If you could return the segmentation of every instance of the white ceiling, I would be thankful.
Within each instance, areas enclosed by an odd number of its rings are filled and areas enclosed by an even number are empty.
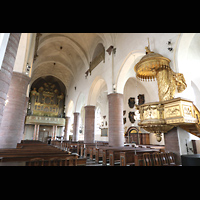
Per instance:
[[[37,52],[38,56],[33,65],[32,82],[41,76],[45,76],[52,75],[61,80],[65,84],[66,88],[68,88],[71,80],[75,78],[78,72],[79,73],[82,68],[87,71],[89,67],[89,63],[91,62],[93,54],[97,45],[100,43],[102,43],[106,49],[108,46],[113,45],[115,37],[115,33],[42,33],[42,35],[39,39],[39,42]]]

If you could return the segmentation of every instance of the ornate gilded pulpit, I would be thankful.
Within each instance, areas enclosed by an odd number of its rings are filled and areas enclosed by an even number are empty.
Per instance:
[[[192,101],[186,99],[180,98],[174,98],[175,91],[181,92],[185,90],[187,86],[183,74],[179,73],[175,73],[170,67],[171,60],[157,53],[150,51],[149,46],[144,49],[146,49],[146,55],[135,65],[134,69],[136,73],[136,77],[142,81],[153,80],[157,79],[159,99],[159,102],[155,102],[147,103],[140,105],[136,106],[140,113],[140,122],[138,125],[149,132],[156,133],[158,138],[160,137],[161,133],[166,133],[171,130],[175,126],[179,126],[189,132],[199,137],[200,129],[200,125],[199,121],[200,117],[199,111],[193,103]]]

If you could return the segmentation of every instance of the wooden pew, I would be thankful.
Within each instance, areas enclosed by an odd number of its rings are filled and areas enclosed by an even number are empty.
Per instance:
[[[90,158],[92,158],[92,156],[95,156],[96,147],[102,146],[106,146],[108,144],[103,142],[99,142],[97,143],[84,143],[84,145],[85,146],[81,147],[85,149],[82,149],[83,156],[85,159],[88,155],[88,153]],[[90,156],[91,154],[91,157]]]
[[[109,150],[114,148],[118,148],[119,147],[103,146],[99,146],[96,148],[95,155],[95,162],[98,163],[99,163],[100,158],[102,158],[103,162],[103,165],[107,165],[107,161],[109,158],[109,152],[108,152]]]
[[[157,151],[157,150],[160,151],[164,149],[165,148],[164,146],[148,145],[142,145],[138,146],[133,145],[131,148],[130,145],[126,147],[117,147],[105,146],[101,146],[97,148],[96,147],[95,156],[95,162],[98,163],[99,163],[100,158],[104,159],[103,160],[103,165],[107,165],[107,161],[110,159],[109,156],[109,150],[115,149],[119,149],[120,150],[124,148],[126,149],[135,150],[139,153],[139,150],[145,149],[148,150],[153,149],[158,149],[154,151],[158,152]],[[137,164],[135,165],[139,165],[138,162],[142,162],[140,161],[144,158],[137,157],[136,160],[137,160]],[[120,158],[119,151],[116,155],[118,159],[116,159],[119,163]],[[130,156],[130,158],[127,157],[127,159],[131,159],[133,160],[133,156],[132,157],[131,153],[130,153],[125,156]],[[130,161],[130,163],[134,163],[132,162],[134,161]],[[114,159],[115,161],[115,158]]]
[[[151,155],[147,153],[146,152],[143,156],[144,166],[176,166],[175,161],[175,157],[173,152],[167,152],[169,153],[164,152],[166,153],[160,152],[162,153],[155,153]]]
[[[2,157],[1,161],[3,162],[7,162],[24,161],[28,161],[35,158],[39,158],[41,159],[48,160],[57,157],[64,159],[68,158],[71,159],[77,159],[77,155],[75,154],[69,154],[65,151],[62,150],[46,144],[41,142],[37,142],[33,141],[34,142],[28,141],[24,142],[24,141],[21,143],[17,144],[17,147],[19,148],[4,149],[0,149],[0,157]]]
[[[81,146],[83,145],[83,141],[74,142],[72,141],[63,141],[61,145],[61,149],[67,149],[65,150],[69,151],[73,153],[77,153],[80,157],[81,153]]]
[[[76,152],[78,152],[74,154],[78,155],[79,158],[77,160],[77,166],[86,166],[86,158],[80,158],[81,151],[81,147],[84,145],[83,142],[84,141],[72,142],[74,141],[69,141],[65,140],[64,142],[63,140],[62,146],[59,147],[63,149],[62,150],[69,152],[67,153],[72,153],[72,151],[73,153],[72,148],[76,148]],[[77,145],[76,146],[76,147],[73,146]]]
[[[109,160],[110,166],[114,166],[116,162],[120,163],[120,153],[123,152],[132,151],[132,153],[134,153],[138,150],[140,150],[140,148],[130,147],[120,147],[113,149],[109,150]]]
[[[145,153],[148,153],[153,155],[156,151],[157,154],[160,150],[158,149],[154,149],[145,148],[141,149],[136,149],[135,152],[133,151],[120,152],[120,166],[125,166],[129,165],[134,166],[132,165],[137,166],[141,165],[140,163],[142,159],[143,162],[143,158],[141,158],[141,155]]]
[[[32,160],[26,162],[26,166],[65,166],[69,166],[69,164],[63,160],[57,157],[53,158],[49,159],[51,160],[45,160],[41,158],[37,158],[31,159]],[[73,162],[72,165],[70,166],[73,166]],[[64,162],[64,165],[63,164]]]
[[[50,154],[45,154],[41,153],[43,154],[25,154],[5,155],[2,156],[2,162],[7,162],[24,161],[28,161],[34,158],[41,158],[47,160],[48,160],[55,157],[55,156],[58,157],[65,159],[67,157],[76,158],[79,156],[72,154],[65,155],[63,154],[54,154],[48,153]]]
[[[91,156],[92,153],[92,156],[95,156],[95,163],[99,163],[100,157],[103,161],[103,165],[106,165],[106,161],[104,160],[108,159],[108,155],[109,155],[107,150],[115,148],[121,148],[119,147],[108,146],[102,145],[104,146],[98,145],[97,147],[93,147],[93,151],[90,155],[90,159],[94,158],[92,157]],[[90,148],[92,148],[91,146]]]
[[[118,150],[120,151],[124,149],[129,150],[135,150],[135,147],[131,147],[127,146],[125,147],[121,146],[123,147],[106,146],[103,146],[96,148],[96,152],[95,159],[96,163],[98,163],[100,158],[103,158],[103,165],[107,165],[107,161],[110,159],[109,156],[109,150]],[[118,162],[120,159],[119,157]]]
[[[133,151],[130,151],[126,152],[120,152],[120,166],[124,166],[131,165],[129,166],[135,165],[135,153],[137,152]]]
[[[58,157],[54,157],[52,158],[48,159],[50,160],[45,160],[41,158],[35,158],[30,160],[26,162],[26,166],[77,166],[77,159],[70,158],[66,157],[65,159]]]
[[[130,151],[135,152],[136,150],[132,148],[130,150],[130,147],[126,147],[122,148],[118,148],[109,150],[109,160],[110,166],[114,166],[116,163],[120,163],[120,153],[123,152]]]

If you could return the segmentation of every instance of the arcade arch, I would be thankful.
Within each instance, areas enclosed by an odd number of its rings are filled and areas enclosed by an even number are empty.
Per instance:
[[[104,79],[99,76],[97,76],[94,80],[90,88],[90,90],[88,96],[87,105],[92,105],[96,106],[97,100],[98,97],[100,92],[102,89],[103,88],[106,86],[106,90],[105,88],[104,92],[107,92],[107,85]]]
[[[107,100],[108,90],[107,85],[105,80],[98,76],[99,77],[96,77],[91,86],[88,97],[88,105],[91,105],[96,106],[95,113],[95,132],[94,134],[95,140],[100,140],[105,141],[109,140],[107,136],[103,137],[101,135],[101,129],[107,129],[108,127],[108,98]]]
[[[134,50],[129,53],[123,62],[119,71],[116,81],[116,87],[117,93],[121,93],[124,94],[124,89],[126,84],[130,78],[134,78],[132,79],[132,83],[133,85],[131,89],[134,90],[134,87],[136,91],[136,86],[138,86],[137,91],[138,89],[138,95],[140,92],[140,87],[143,88],[149,88],[146,91],[149,97],[149,102],[158,100],[157,83],[156,81],[148,82],[142,82],[136,79],[136,77],[134,69],[135,64],[144,56],[144,52],[139,50]],[[133,80],[135,80],[134,84],[133,81]]]
[[[123,62],[118,73],[118,75],[116,81],[116,91],[119,93],[123,93],[123,91],[126,81],[131,77],[135,77],[134,66],[141,58],[143,55],[144,57],[144,51],[134,50],[136,51],[131,51],[127,56]]]
[[[181,97],[186,98],[190,97],[191,100],[194,101],[195,105],[200,109],[200,105],[199,101],[195,101],[200,98],[200,94],[197,86],[200,84],[199,75],[200,69],[199,71],[200,59],[200,34],[198,33],[185,33],[181,35],[179,44],[177,52],[177,56],[176,59],[178,64],[177,68],[178,72],[183,73],[187,84],[187,88],[182,93],[178,93],[175,97]]]

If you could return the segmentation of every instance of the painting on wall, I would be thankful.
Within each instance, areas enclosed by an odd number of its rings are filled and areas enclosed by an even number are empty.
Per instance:
[[[107,134],[108,129],[106,128],[102,128],[101,131],[101,136],[105,137],[109,136]]]
[[[135,102],[135,98],[131,97],[128,99],[128,104],[130,108],[134,108]]]
[[[129,112],[129,119],[131,123],[134,123],[135,122],[134,115],[135,117],[135,112]]]
[[[138,105],[141,105],[145,103],[145,98],[144,94],[139,94],[137,98],[138,98]]]

